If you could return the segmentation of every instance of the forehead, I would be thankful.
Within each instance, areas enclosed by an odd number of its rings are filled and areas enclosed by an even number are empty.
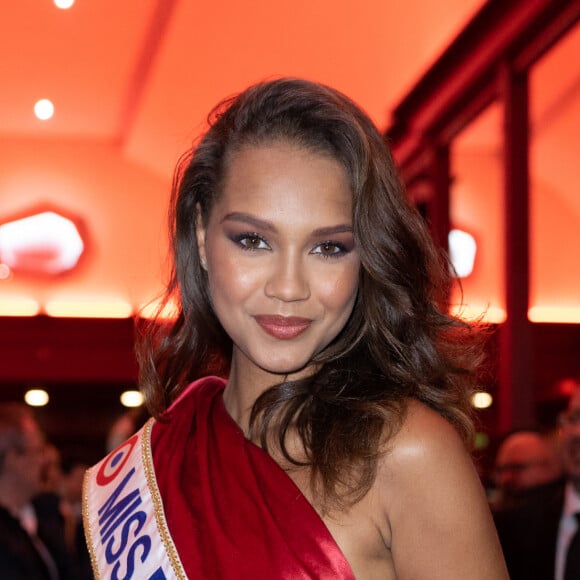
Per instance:
[[[523,433],[514,435],[508,440],[505,443],[499,454],[499,460],[512,460],[525,459],[542,455],[547,451],[547,445],[542,439],[536,435],[531,433]]]
[[[241,211],[246,206],[255,208],[297,210],[306,218],[309,211],[340,212],[351,214],[353,201],[348,175],[342,164],[328,153],[284,141],[277,141],[259,145],[245,145],[231,154],[226,165],[220,198],[217,203],[240,206]]]

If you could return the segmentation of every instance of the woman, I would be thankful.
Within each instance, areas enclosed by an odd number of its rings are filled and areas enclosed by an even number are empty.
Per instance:
[[[120,577],[263,578],[352,578],[499,579],[507,577],[485,498],[464,443],[472,439],[468,400],[476,356],[472,329],[446,314],[447,266],[437,254],[418,214],[409,206],[381,136],[366,115],[345,96],[327,87],[297,79],[282,79],[254,86],[215,109],[209,130],[178,169],[172,199],[171,227],[174,268],[166,296],[179,304],[177,318],[147,328],[140,353],[142,387],[152,414],[158,418],[90,471],[86,482],[87,522],[95,567]]]

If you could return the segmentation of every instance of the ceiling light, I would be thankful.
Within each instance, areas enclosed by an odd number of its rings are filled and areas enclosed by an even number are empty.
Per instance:
[[[41,120],[47,120],[53,117],[54,113],[54,105],[50,100],[46,99],[41,99],[35,103],[34,107],[34,111],[37,118]]]
[[[141,392],[136,390],[129,390],[122,393],[120,397],[120,400],[123,406],[131,408],[139,407],[143,404],[144,398]]]
[[[454,229],[449,232],[448,240],[450,259],[456,276],[463,278],[469,276],[473,270],[476,252],[476,243],[474,237],[470,234],[464,231],[458,229]]]
[[[52,317],[79,318],[104,318],[117,319],[130,318],[133,313],[133,308],[131,304],[122,300],[98,300],[94,301],[86,300],[52,300],[47,302],[44,308],[46,314]]]
[[[74,4],[76,0],[54,0],[54,3],[57,8],[63,9],[67,9],[71,8]]]
[[[55,275],[71,270],[75,267],[84,249],[84,244],[74,222],[54,212],[48,211],[6,223],[0,226],[0,258],[3,264],[15,272],[19,271],[36,274]]]
[[[460,304],[458,305],[453,305],[450,310],[453,315],[472,322],[483,322],[491,324],[502,324],[507,318],[507,314],[504,308],[490,304],[470,304]]]
[[[47,405],[49,401],[49,395],[45,390],[41,389],[30,389],[25,393],[24,398],[25,402],[30,406],[39,407]]]
[[[492,405],[493,401],[492,395],[487,392],[483,391],[478,391],[473,394],[471,398],[471,403],[474,408],[479,409],[484,409],[488,408]]]
[[[159,299],[148,303],[140,308],[138,312],[139,317],[143,319],[150,320],[156,318],[160,320],[173,320],[177,318],[179,310],[176,302],[172,298],[164,306]]]
[[[35,316],[39,314],[41,309],[39,304],[36,300],[23,298],[5,299],[0,299],[0,316],[29,317]]]
[[[528,320],[537,323],[551,323],[578,324],[580,321],[580,307],[569,305],[571,306],[534,306],[528,309]]]

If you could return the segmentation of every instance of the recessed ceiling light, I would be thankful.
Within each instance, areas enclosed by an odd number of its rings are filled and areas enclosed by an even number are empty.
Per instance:
[[[123,392],[120,397],[120,400],[123,406],[131,408],[139,407],[143,404],[144,398],[141,392],[136,390],[129,390]]]
[[[491,394],[485,391],[477,391],[472,395],[471,399],[471,403],[474,408],[479,409],[485,409],[490,407],[493,402],[493,398]]]
[[[49,396],[47,392],[43,389],[30,389],[25,393],[24,398],[26,403],[31,406],[38,407],[44,406],[48,404],[49,400]]]
[[[459,278],[464,278],[470,275],[473,271],[477,247],[474,237],[467,232],[458,229],[454,229],[449,232],[448,240],[450,257],[454,272]]]
[[[0,299],[0,316],[21,317],[30,317],[38,315],[41,310],[39,303],[35,300],[31,298],[23,298],[18,296],[13,298],[4,298]]]
[[[55,6],[61,9],[67,9],[71,8],[74,4],[76,0],[54,0],[54,2]]]
[[[75,318],[112,318],[119,319],[130,318],[133,313],[133,307],[130,303],[123,300],[75,300],[56,299],[50,300],[44,305],[44,310],[47,315],[52,317]]]
[[[41,120],[47,120],[51,118],[54,114],[54,105],[50,100],[46,99],[39,99],[34,106],[34,111],[37,118]]]

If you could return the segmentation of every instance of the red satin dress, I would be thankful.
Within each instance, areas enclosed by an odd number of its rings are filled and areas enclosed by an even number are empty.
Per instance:
[[[208,377],[191,384],[168,410],[169,422],[156,422],[152,432],[152,447],[156,478],[162,498],[167,524],[188,578],[227,579],[355,579],[350,566],[322,520],[295,484],[269,455],[245,438],[244,434],[225,410],[222,397],[225,381],[216,377]]]

